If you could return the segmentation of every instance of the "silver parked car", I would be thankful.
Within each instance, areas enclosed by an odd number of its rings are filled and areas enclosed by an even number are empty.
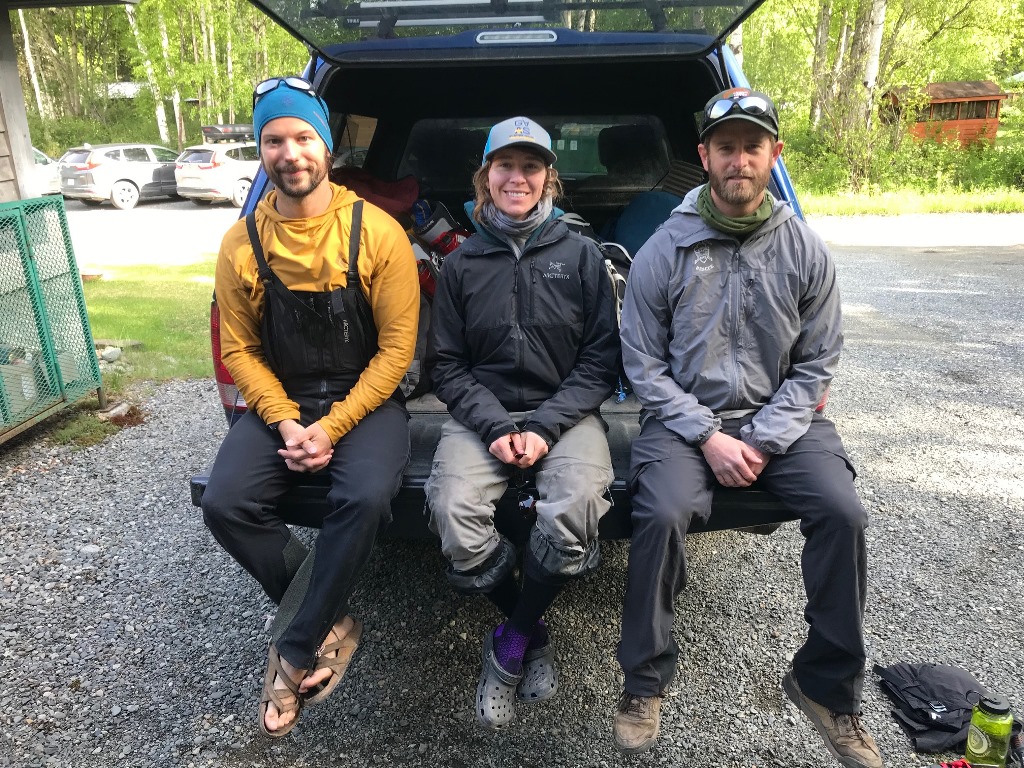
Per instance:
[[[177,159],[175,174],[178,195],[190,199],[197,204],[229,200],[236,207],[241,207],[246,199],[252,181],[260,166],[256,143],[251,141],[196,145],[186,148]]]
[[[174,172],[177,153],[165,147],[146,144],[109,144],[92,146],[86,145],[72,149],[61,158],[61,191],[65,198],[79,199],[88,204],[98,204],[108,199],[117,209],[132,209],[140,199],[162,196],[177,196]]]

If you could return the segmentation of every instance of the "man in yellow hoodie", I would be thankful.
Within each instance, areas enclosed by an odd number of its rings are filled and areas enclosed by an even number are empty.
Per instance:
[[[254,124],[263,168],[276,187],[247,217],[231,227],[223,239],[215,273],[222,357],[249,409],[229,431],[215,462],[202,502],[204,520],[219,543],[254,577],[277,605],[258,725],[268,737],[282,737],[293,728],[302,706],[324,700],[339,681],[361,637],[362,626],[347,614],[349,598],[379,532],[390,522],[390,501],[398,491],[409,452],[408,415],[398,386],[414,355],[419,307],[419,288],[414,258],[407,236],[394,218],[329,180],[332,140],[327,106],[302,78],[275,78],[258,84],[254,96]],[[300,472],[330,472],[328,508],[313,550],[308,551],[275,513],[276,503]]]

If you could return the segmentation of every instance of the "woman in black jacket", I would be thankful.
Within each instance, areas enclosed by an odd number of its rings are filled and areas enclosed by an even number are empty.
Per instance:
[[[433,528],[449,561],[448,579],[459,592],[486,595],[508,618],[484,638],[483,668],[477,690],[476,718],[487,728],[506,727],[514,717],[514,701],[535,702],[550,698],[558,687],[553,651],[543,614],[568,580],[592,571],[599,562],[598,522],[609,507],[607,491],[613,477],[604,423],[598,411],[617,380],[619,348],[611,285],[595,243],[567,229],[553,203],[561,188],[548,133],[532,119],[517,116],[491,127],[482,164],[474,177],[475,199],[471,213],[478,231],[445,260],[434,300],[432,381],[437,395],[447,405],[451,420],[444,426],[426,488]],[[535,472],[537,518],[524,554],[523,585],[514,578],[515,550],[494,527],[494,508],[514,474]]]

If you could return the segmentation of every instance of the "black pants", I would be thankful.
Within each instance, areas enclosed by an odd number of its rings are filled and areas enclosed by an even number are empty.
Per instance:
[[[854,490],[855,473],[832,422],[816,415],[806,434],[792,445],[785,455],[773,456],[755,484],[773,493],[798,517],[805,540],[801,563],[807,598],[804,616],[810,627],[807,640],[794,656],[794,673],[805,695],[836,712],[849,713],[860,711],[865,659],[862,623],[866,589],[865,530],[868,518]],[[688,444],[654,418],[649,418],[632,447],[631,482],[633,527],[621,637],[617,655],[625,674],[625,690],[635,695],[653,697],[669,685],[675,671],[679,649],[672,635],[673,601],[686,584],[685,536],[693,518],[708,519],[716,481],[700,449]],[[725,421],[723,431],[737,438],[741,420]]]
[[[279,607],[272,632],[278,653],[297,668],[311,668],[317,651],[333,625],[347,613],[349,597],[370,556],[375,538],[391,521],[391,500],[399,490],[409,453],[408,414],[403,406],[390,400],[366,416],[335,445],[332,461],[322,472],[330,472],[331,484],[322,525],[313,550],[309,552],[275,513],[276,502],[298,477],[276,452],[283,446],[281,437],[250,410],[229,431],[219,451],[202,502],[204,520],[216,539],[260,584]]]

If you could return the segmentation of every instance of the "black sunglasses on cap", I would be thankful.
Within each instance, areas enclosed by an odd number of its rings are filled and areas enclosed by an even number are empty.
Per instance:
[[[311,83],[302,78],[293,76],[287,77],[278,77],[269,79],[262,81],[255,86],[253,94],[253,109],[262,97],[283,85],[294,90],[304,92],[313,97],[317,95]]]

